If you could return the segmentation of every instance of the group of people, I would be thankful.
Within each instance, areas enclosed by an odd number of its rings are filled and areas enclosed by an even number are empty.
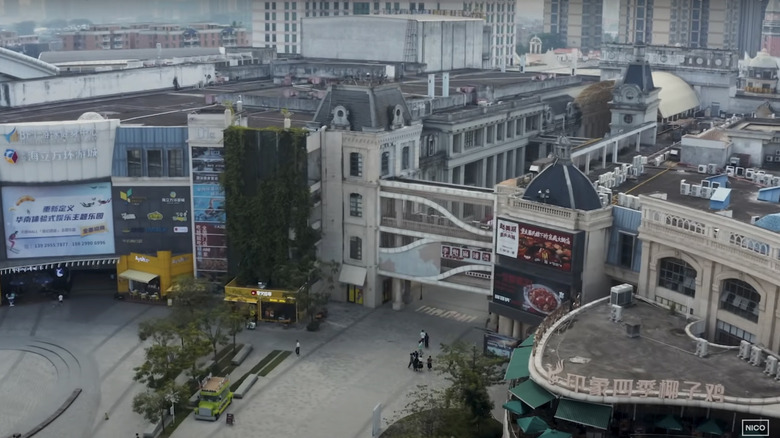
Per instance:
[[[424,368],[423,359],[423,349],[429,347],[429,335],[423,330],[421,330],[420,335],[420,339],[418,343],[418,348],[410,354],[410,361],[407,368],[412,367],[414,371],[420,371]],[[427,359],[427,367],[430,372],[432,369],[432,357],[429,355]]]

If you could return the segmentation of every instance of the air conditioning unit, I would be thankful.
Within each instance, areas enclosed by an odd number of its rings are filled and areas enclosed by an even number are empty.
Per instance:
[[[708,169],[707,165],[701,164],[702,165],[698,165],[698,173],[705,174],[706,174]]]
[[[680,186],[680,194],[683,195],[690,195],[691,189],[691,185],[687,183],[685,183],[685,180],[682,180]]]
[[[761,220],[761,216],[751,216],[750,224],[755,224],[760,218]]]
[[[623,307],[622,307],[618,305],[613,305],[611,306],[610,317],[610,321],[617,323],[622,321],[622,317]]]
[[[707,357],[708,355],[708,350],[709,344],[705,339],[697,338],[696,343],[696,356],[703,358]]]
[[[699,185],[692,185],[691,188],[691,195],[695,197],[701,197],[701,195],[702,187]]]
[[[726,169],[726,174],[729,176],[734,176],[736,167],[734,166],[727,166]]]
[[[707,173],[712,175],[717,173],[717,168],[718,168],[717,164],[711,163],[707,165]]]
[[[619,193],[618,196],[618,205],[624,207],[628,207],[627,195],[624,193]]]
[[[646,165],[648,162],[648,157],[646,156],[642,156],[641,159],[641,165]]]
[[[764,374],[771,376],[775,376],[777,374],[778,366],[778,361],[777,357],[772,356],[768,356],[766,359]]]
[[[610,292],[610,304],[613,305],[626,307],[631,305],[633,302],[633,286],[629,284],[623,284],[611,287]]]
[[[709,188],[710,186],[710,181],[708,180],[701,180],[700,186],[701,184],[702,188]]]
[[[780,149],[779,149],[775,151],[775,155],[780,156]]]
[[[701,190],[701,197],[703,198],[710,199],[712,196],[714,190],[712,188],[706,187],[702,187]]]
[[[774,162],[775,160],[775,156],[773,155],[766,155],[765,157],[765,161],[768,162]]]
[[[713,182],[711,183],[711,187],[714,191],[715,190],[721,186],[721,183],[719,182]]]
[[[664,160],[663,161],[663,156],[658,156],[654,158],[654,166],[656,167],[660,167]]]
[[[641,210],[641,202],[639,196],[631,196],[630,198],[631,204],[631,208],[637,210]]]
[[[751,168],[749,168],[745,170],[745,175],[744,173],[745,178],[749,179],[750,180],[754,180],[756,175],[755,169]]]
[[[780,186],[780,177],[773,176],[771,182],[771,186],[775,187]]]
[[[750,358],[749,363],[754,366],[759,366],[763,365],[763,352],[761,348],[757,346],[752,346],[750,354]]]
[[[745,176],[745,168],[741,167],[736,167],[735,172],[736,176],[740,177]]]
[[[633,167],[630,169],[630,173],[632,177],[639,177],[641,174],[643,169],[640,167]]]
[[[739,349],[738,358],[745,360],[749,360],[750,357],[752,344],[748,341],[742,340],[740,343]]]
[[[609,194],[605,193],[599,193],[599,197],[602,207],[606,207],[610,205],[611,203],[611,197]]]

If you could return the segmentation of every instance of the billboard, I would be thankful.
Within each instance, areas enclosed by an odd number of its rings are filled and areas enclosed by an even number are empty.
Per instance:
[[[441,246],[441,258],[445,259],[456,260],[479,264],[490,264],[492,257],[491,251],[478,248],[466,248],[466,247],[443,244]]]
[[[2,205],[4,213],[4,236],[6,240],[6,255],[10,259],[41,257],[108,254],[116,252],[114,239],[111,184],[106,181],[80,184],[51,186],[2,186]]]
[[[114,143],[119,120],[99,120],[6,124],[0,125],[0,150],[5,158],[0,162],[0,181],[16,183],[37,183],[90,180],[111,177]]]
[[[493,301],[505,305],[528,312],[532,314],[544,317],[559,308],[570,296],[570,286],[561,284],[539,277],[519,273],[497,265],[494,268],[493,293]]]
[[[192,158],[192,199],[194,226],[195,265],[198,276],[216,277],[228,271],[228,263],[226,237],[226,225],[225,196],[219,181],[220,174],[224,171],[224,149],[220,147],[200,147],[192,146],[191,150]]]
[[[175,186],[160,182],[161,186],[114,186],[113,193],[114,228],[117,254],[127,254],[131,252],[153,254],[160,250],[169,250],[175,254],[192,253],[192,237],[190,204],[191,206],[190,192],[188,186]]]
[[[517,339],[493,333],[485,333],[483,339],[483,354],[491,354],[496,356],[510,358],[512,353],[519,345],[521,341]]]
[[[574,235],[568,233],[502,219],[498,219],[497,223],[496,254],[515,258],[522,261],[554,268],[566,272],[572,272]]]

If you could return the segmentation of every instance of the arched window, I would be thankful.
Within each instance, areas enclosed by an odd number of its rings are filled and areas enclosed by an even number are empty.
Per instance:
[[[355,193],[350,193],[350,216],[355,217],[362,217],[362,195]]]
[[[695,297],[695,286],[697,273],[696,270],[684,261],[676,258],[663,258],[659,264],[659,269],[658,286],[675,291],[687,296]]]
[[[381,156],[381,175],[384,176],[389,175],[390,171],[390,153],[388,152],[383,152]]]
[[[407,146],[402,149],[402,170],[406,170],[409,168],[410,164],[409,165],[410,157],[410,148]]]
[[[362,154],[353,151],[350,155],[350,176],[355,177],[363,177],[363,159]]]
[[[757,322],[759,309],[760,296],[753,286],[744,281],[732,278],[723,281],[721,290],[720,309],[724,310],[742,317],[753,322]]]

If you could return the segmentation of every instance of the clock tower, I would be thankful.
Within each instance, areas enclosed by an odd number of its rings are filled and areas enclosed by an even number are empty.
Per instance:
[[[657,122],[660,89],[654,86],[651,70],[645,56],[645,46],[638,42],[634,47],[634,58],[626,68],[622,79],[618,82],[613,91],[613,98],[609,105],[611,112],[610,135],[614,136],[629,131],[649,122]],[[642,132],[640,142],[642,144],[655,144],[657,129],[653,129]]]

